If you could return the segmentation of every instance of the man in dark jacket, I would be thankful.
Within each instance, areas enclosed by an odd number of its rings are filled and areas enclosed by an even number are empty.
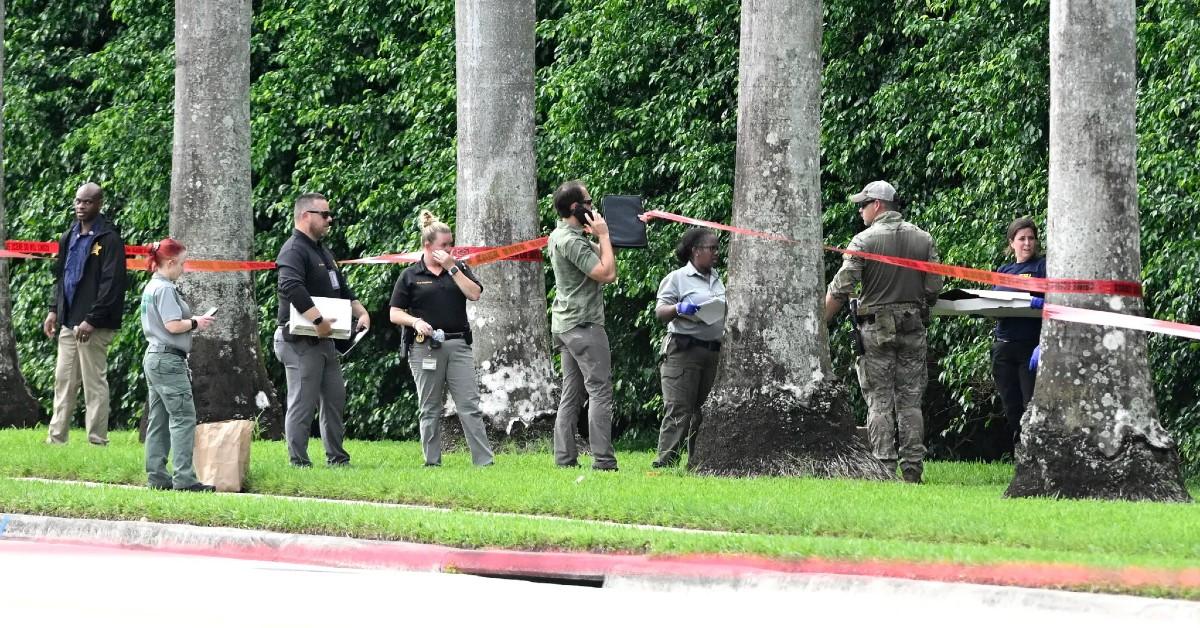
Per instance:
[[[370,325],[370,316],[351,289],[328,248],[319,242],[329,233],[334,217],[327,200],[322,194],[308,193],[297,198],[294,207],[294,230],[277,257],[279,303],[277,328],[273,340],[275,354],[284,366],[287,385],[287,402],[285,429],[290,464],[297,467],[312,467],[307,449],[314,412],[320,405],[320,430],[328,466],[349,466],[350,456],[343,447],[345,386],[338,353],[331,336],[336,317],[324,315],[314,303],[313,297],[349,299],[355,323],[350,329],[367,329]],[[317,336],[293,335],[288,330],[292,307],[315,327]]]
[[[103,192],[99,185],[88,182],[77,190],[74,201],[75,220],[60,240],[54,271],[55,279],[53,291],[43,329],[48,338],[57,337],[57,356],[54,405],[47,443],[66,444],[81,383],[83,388],[86,409],[85,420],[89,443],[106,446],[109,414],[109,390],[107,380],[107,349],[121,324],[127,283],[124,243],[116,227],[102,214]]]

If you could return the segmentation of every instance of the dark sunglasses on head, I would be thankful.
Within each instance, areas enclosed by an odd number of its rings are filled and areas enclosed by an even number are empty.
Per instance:
[[[306,210],[306,213],[311,213],[320,215],[323,219],[330,220],[334,217],[331,211]]]

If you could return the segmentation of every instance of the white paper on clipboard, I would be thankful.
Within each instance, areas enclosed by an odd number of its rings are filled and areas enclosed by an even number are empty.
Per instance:
[[[726,314],[726,301],[724,297],[716,297],[706,302],[698,304],[699,308],[695,314],[686,317],[700,322],[706,325],[713,325],[722,322]]]

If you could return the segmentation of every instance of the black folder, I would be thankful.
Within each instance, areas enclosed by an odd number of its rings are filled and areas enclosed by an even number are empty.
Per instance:
[[[607,195],[602,198],[601,208],[609,229],[611,242],[614,248],[644,248],[648,246],[645,223],[640,220],[639,216],[643,213],[642,200],[640,196],[628,195]]]

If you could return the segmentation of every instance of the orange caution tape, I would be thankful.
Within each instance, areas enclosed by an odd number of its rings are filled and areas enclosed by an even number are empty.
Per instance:
[[[1026,277],[946,264],[897,257],[825,246],[823,250],[859,257],[870,260],[950,277],[1034,292],[1101,294],[1142,298],[1141,283],[1129,281],[1040,278]],[[691,218],[657,210],[645,212],[644,216],[651,218],[660,218],[677,222],[708,227],[740,234],[793,243],[798,242],[781,235],[730,226],[719,223]]]

